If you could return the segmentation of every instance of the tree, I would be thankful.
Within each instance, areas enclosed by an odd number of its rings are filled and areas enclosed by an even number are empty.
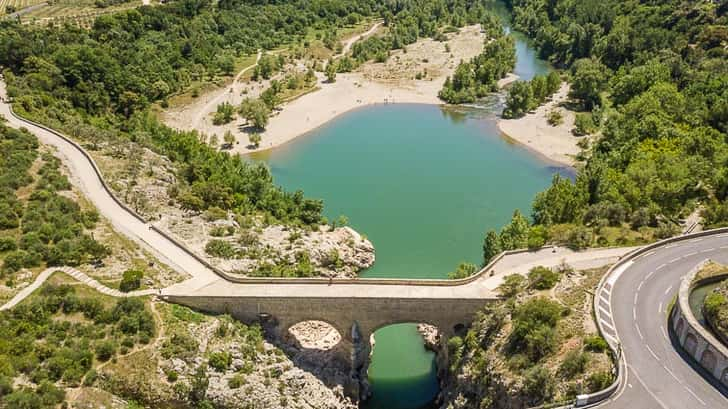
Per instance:
[[[546,99],[550,95],[547,84],[547,80],[545,76],[537,75],[530,81],[533,97],[533,108],[543,103]]]
[[[336,76],[337,70],[335,63],[331,60],[330,59],[326,66],[325,70],[325,74],[328,82],[333,84],[336,80]]]
[[[531,269],[528,274],[529,287],[538,290],[546,290],[554,287],[560,278],[560,273],[543,266],[536,266]]]
[[[572,67],[572,75],[571,88],[569,96],[576,99],[581,100],[584,106],[587,110],[591,110],[596,106],[601,104],[601,92],[605,90],[607,84],[609,79],[609,69],[596,59],[581,59],[576,61]]]
[[[468,277],[476,272],[477,268],[474,264],[465,262],[461,262],[455,271],[449,273],[448,276],[449,279],[462,279]]]
[[[141,286],[141,280],[144,274],[141,270],[130,269],[123,272],[122,280],[119,286],[120,291],[124,292],[128,292],[139,289]]]
[[[513,214],[511,221],[501,230],[500,237],[501,248],[510,250],[515,249],[526,248],[528,243],[529,226],[529,222],[521,213],[517,208]]]
[[[249,139],[250,144],[257,148],[259,147],[262,140],[262,137],[260,133],[254,132],[250,133],[248,137]]]
[[[483,244],[483,264],[485,265],[489,263],[495,256],[499,254],[503,251],[500,240],[495,230],[489,230],[486,234]]]
[[[497,289],[500,295],[504,297],[509,298],[513,297],[518,294],[522,290],[524,286],[525,278],[520,274],[509,274],[504,277],[503,282]]]
[[[257,129],[264,129],[267,125],[270,111],[266,104],[259,99],[246,98],[241,104],[240,109],[241,115]]]
[[[233,134],[230,130],[227,130],[224,134],[223,139],[225,143],[225,147],[229,149],[233,146],[236,140],[235,136]]]
[[[531,108],[534,102],[533,92],[530,84],[526,81],[515,81],[510,88],[506,100],[505,108],[502,114],[504,118],[517,118],[526,114]]]
[[[234,119],[235,111],[234,107],[229,102],[224,102],[216,107],[216,112],[213,118],[213,125],[219,125],[226,124],[230,122]]]
[[[552,95],[558,91],[561,85],[561,79],[559,75],[556,71],[551,71],[546,78],[546,86],[548,95]]]

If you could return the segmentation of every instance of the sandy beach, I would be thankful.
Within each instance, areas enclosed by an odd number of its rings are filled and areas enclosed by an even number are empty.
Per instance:
[[[553,95],[552,100],[541,106],[532,113],[528,113],[524,117],[516,119],[498,119],[498,129],[509,138],[524,145],[552,161],[562,165],[575,166],[575,157],[581,150],[576,143],[581,139],[572,135],[571,130],[573,128],[575,113],[567,110],[560,106],[568,97],[569,87],[567,83],[563,83],[558,92]],[[553,109],[561,111],[563,118],[563,123],[556,126],[550,125],[547,121],[547,114]]]
[[[170,109],[163,113],[162,118],[169,126],[188,130],[195,129],[207,135],[217,135],[219,139],[228,130],[237,138],[230,152],[244,154],[275,148],[321,126],[342,114],[367,105],[402,103],[442,104],[437,96],[446,77],[451,75],[461,60],[468,60],[481,53],[485,38],[478,25],[466,27],[451,35],[446,43],[424,39],[407,46],[406,52],[399,50],[393,51],[386,63],[367,62],[352,73],[339,73],[333,83],[327,82],[322,73],[317,73],[317,89],[280,106],[271,116],[265,131],[261,133],[262,141],[256,149],[250,145],[244,119],[239,118],[226,125],[213,125],[212,118],[217,104],[227,102],[237,106],[247,97],[256,97],[269,86],[269,81],[251,82],[234,81],[230,86],[202,95],[189,105]],[[565,83],[550,102],[522,118],[511,120],[498,120],[498,128],[508,137],[560,165],[573,166],[575,156],[580,150],[576,145],[577,139],[570,134],[575,114],[558,106],[567,99],[568,87]],[[546,123],[546,114],[552,109],[560,109],[564,116],[564,124],[554,127]],[[501,88],[517,79],[516,75],[510,74],[497,83]],[[306,70],[300,61],[297,65],[289,67],[289,71]],[[376,25],[362,35],[370,35],[380,26]],[[348,39],[345,44],[346,50],[353,44],[354,39]]]

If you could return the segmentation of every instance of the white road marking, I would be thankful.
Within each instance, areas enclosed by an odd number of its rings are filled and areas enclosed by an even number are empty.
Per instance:
[[[669,244],[663,247],[666,248],[672,248],[678,245],[675,243],[671,244]]]
[[[609,298],[604,296],[604,294],[601,294],[600,297],[600,299],[604,301],[608,304],[609,304]]]
[[[601,311],[611,319],[612,317],[611,312],[606,309],[600,305],[599,307],[600,311]]]
[[[721,246],[720,249],[728,249],[728,246]]]
[[[633,307],[633,320],[636,321],[636,308]]]
[[[631,266],[634,262],[633,260],[629,260],[615,269],[610,276],[607,281],[608,285],[609,283],[612,288],[614,284],[625,270]]]
[[[658,308],[658,313],[662,313],[662,308],[663,304],[664,303],[660,302]]]
[[[638,301],[638,297],[639,293],[637,291],[634,296],[634,305],[636,305]]]
[[[654,357],[655,360],[660,361],[660,359],[654,352],[647,343],[645,346],[653,357]],[[641,335],[640,333],[640,336],[642,339]]]
[[[640,291],[644,283],[644,280],[640,282],[637,289],[638,293]]]
[[[698,242],[703,240],[705,238],[695,238],[697,239],[688,240],[688,242]]]
[[[680,257],[673,259],[668,262],[668,264],[671,264],[676,262],[680,260],[683,257]]]
[[[664,364],[663,367],[679,384],[684,385],[682,381],[666,366]]]
[[[664,338],[665,338],[665,340],[669,342],[669,338],[665,329],[664,326],[661,326],[661,330]]]
[[[705,249],[701,251],[701,253],[705,253],[715,251],[715,248],[707,248],[709,249]]]
[[[657,267],[655,271],[659,270],[665,267],[667,265],[665,264],[661,264],[661,265]]]
[[[689,387],[685,386],[684,386],[687,391],[697,400],[704,406],[707,406],[705,402],[698,397]]]
[[[645,280],[648,280],[655,272],[656,271],[651,271],[653,272],[648,273],[646,277],[645,276]]]
[[[685,258],[693,256],[698,254],[698,252],[696,251],[694,252],[692,252],[684,255],[683,258]]]
[[[671,284],[671,286],[667,288],[664,294],[667,295],[671,290],[673,286]]]
[[[648,257],[656,252],[656,250],[651,250],[653,251],[650,251],[639,256],[638,258],[641,258]]]
[[[637,330],[638,336],[639,334],[640,339],[644,339],[638,324],[635,321],[635,326]],[[646,343],[645,345],[647,346]],[[648,347],[649,349],[649,346]]]
[[[605,326],[612,330],[616,330],[615,329],[611,324],[604,320],[600,320],[601,323]]]

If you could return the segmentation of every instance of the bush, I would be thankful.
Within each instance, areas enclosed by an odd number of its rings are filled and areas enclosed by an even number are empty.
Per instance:
[[[544,367],[539,365],[532,368],[525,373],[523,391],[530,399],[530,403],[533,405],[541,403],[553,397],[555,390],[555,382],[549,371]]]
[[[531,269],[528,274],[529,286],[530,288],[538,290],[544,290],[553,288],[560,278],[560,273],[551,270],[551,269],[542,266],[538,266]]]
[[[547,122],[552,126],[557,126],[563,124],[564,120],[563,115],[560,110],[555,109],[553,109],[548,112],[547,117]]]
[[[597,128],[590,113],[580,113],[575,116],[574,128],[571,132],[576,136],[582,136],[594,133],[597,131]]]
[[[594,336],[586,337],[584,340],[584,350],[592,352],[597,352],[597,353],[606,351],[608,347],[608,343],[600,336],[596,335]]]
[[[128,292],[139,289],[141,286],[141,280],[143,277],[143,271],[131,269],[124,271],[122,280],[119,286],[119,290],[123,292]]]
[[[516,296],[523,288],[525,279],[522,275],[518,274],[511,274],[504,277],[503,283],[497,288],[500,294],[504,297],[510,298]]]
[[[584,372],[588,363],[588,355],[577,350],[572,350],[566,355],[559,368],[559,372],[562,377],[566,379],[570,379],[579,374]]]
[[[223,351],[211,353],[208,359],[208,365],[214,369],[219,372],[223,372],[228,369],[232,361],[230,353]]]
[[[509,351],[526,354],[532,362],[536,362],[553,351],[556,345],[556,339],[555,328],[562,315],[563,310],[560,305],[543,297],[539,297],[527,301],[515,309],[512,315],[513,328],[509,338]]]
[[[236,252],[232,245],[228,242],[223,240],[213,239],[208,242],[205,247],[206,253],[212,256],[217,257],[228,259],[235,257]]]
[[[448,279],[462,279],[468,277],[476,272],[477,268],[474,264],[470,263],[464,262],[460,263],[455,271],[448,273]]]
[[[16,250],[17,248],[17,244],[16,242],[13,238],[9,237],[1,237],[0,240],[0,252]]]
[[[601,390],[609,386],[612,382],[612,375],[608,372],[598,372],[589,376],[586,383],[588,388],[588,392],[591,393]]]
[[[102,341],[96,345],[95,350],[96,356],[98,360],[104,362],[109,360],[115,355],[116,351],[116,344],[112,341],[106,340]]]
[[[244,384],[245,384],[245,379],[243,375],[241,374],[237,374],[233,376],[233,377],[229,379],[228,384],[229,388],[232,389],[236,389],[240,387]]]

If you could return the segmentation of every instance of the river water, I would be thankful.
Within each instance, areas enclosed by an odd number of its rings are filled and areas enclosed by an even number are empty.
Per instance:
[[[506,224],[516,207],[528,215],[533,196],[548,186],[554,173],[559,171],[523,147],[512,144],[501,136],[496,127],[496,116],[501,110],[500,98],[495,97],[480,108],[445,109],[437,106],[411,104],[371,106],[347,113],[302,137],[271,151],[257,154],[253,157],[267,162],[277,183],[288,190],[303,189],[307,197],[322,198],[325,203],[325,215],[331,219],[346,214],[351,226],[368,237],[376,248],[376,263],[361,277],[444,278],[462,261],[480,264],[482,239],[486,230]],[[430,407],[438,392],[434,354],[426,350],[414,323],[388,326],[375,332],[376,343],[368,373],[374,396],[363,405],[368,409],[415,409]],[[514,72],[524,80],[548,71],[548,65],[539,59],[524,37],[516,33],[517,64]],[[507,10],[497,5],[498,15],[507,16]]]

